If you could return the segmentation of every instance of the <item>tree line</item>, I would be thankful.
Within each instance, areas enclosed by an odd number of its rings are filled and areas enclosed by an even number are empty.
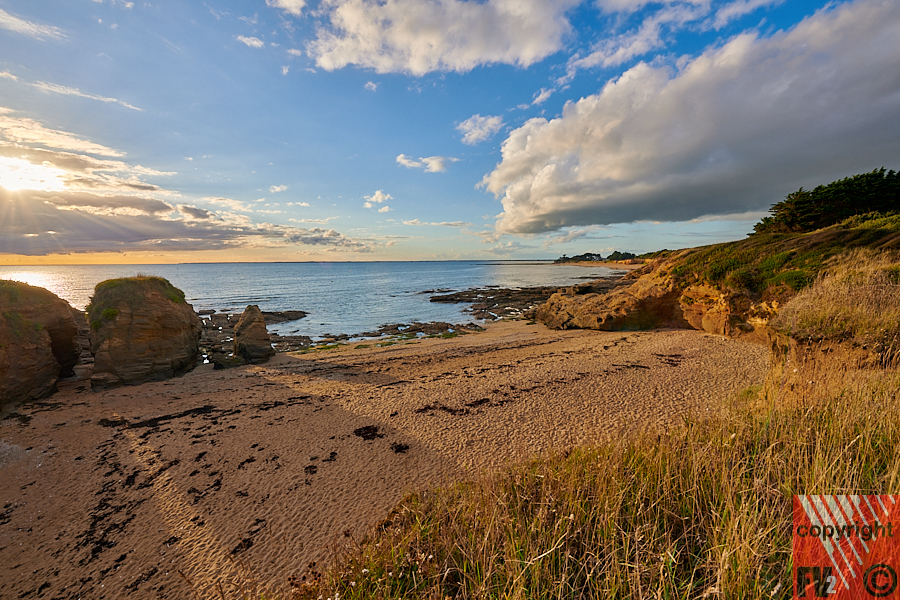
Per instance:
[[[900,211],[900,172],[888,171],[883,167],[870,172],[849,177],[809,190],[800,189],[786,196],[784,200],[773,205],[770,209],[771,215],[764,218],[754,226],[754,233],[802,233],[812,231],[838,223],[852,216],[873,212],[887,213]]]

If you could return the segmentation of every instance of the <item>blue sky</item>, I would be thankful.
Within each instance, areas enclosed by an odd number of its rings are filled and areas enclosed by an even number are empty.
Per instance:
[[[794,190],[900,162],[900,4],[895,1],[663,0],[244,0],[238,1],[0,0],[0,263],[388,260],[549,258],[565,254],[687,247],[744,237],[770,205]]]

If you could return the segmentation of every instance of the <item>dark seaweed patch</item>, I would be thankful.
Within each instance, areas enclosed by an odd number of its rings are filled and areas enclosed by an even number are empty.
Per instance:
[[[366,426],[357,429],[353,432],[356,436],[360,437],[365,440],[369,441],[378,438],[384,437],[384,435],[378,433],[378,427],[374,425]]]

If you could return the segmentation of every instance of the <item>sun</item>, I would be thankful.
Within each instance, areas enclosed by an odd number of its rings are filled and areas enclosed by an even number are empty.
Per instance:
[[[30,190],[41,191],[61,191],[65,189],[64,177],[66,172],[47,163],[40,165],[18,158],[0,157],[0,186],[10,191]]]

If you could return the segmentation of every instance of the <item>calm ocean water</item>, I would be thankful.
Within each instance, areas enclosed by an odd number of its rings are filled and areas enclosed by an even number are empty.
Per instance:
[[[283,334],[292,333],[318,338],[326,334],[352,334],[374,330],[383,324],[438,321],[461,323],[473,321],[472,317],[463,312],[467,304],[430,303],[427,290],[456,291],[493,286],[512,288],[552,285],[562,286],[610,274],[607,268],[557,265],[547,262],[489,261],[451,261],[445,262],[293,263],[235,263],[158,265],[0,266],[0,278],[20,281],[46,288],[81,310],[88,304],[95,284],[108,279],[143,274],[162,276],[183,291],[195,310],[210,309],[240,312],[249,304],[256,304],[266,311],[303,310],[310,314],[303,319],[269,328]]]

